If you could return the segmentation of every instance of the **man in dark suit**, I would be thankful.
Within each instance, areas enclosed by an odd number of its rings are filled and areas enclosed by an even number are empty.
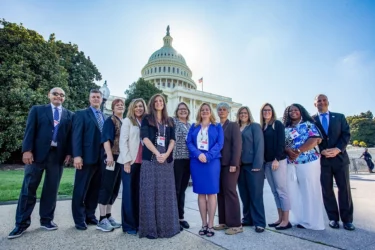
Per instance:
[[[349,175],[349,165],[350,163],[348,155],[346,151],[346,147],[350,139],[350,131],[349,126],[344,115],[339,113],[335,113],[328,111],[329,102],[327,96],[321,94],[316,96],[314,105],[318,110],[318,114],[314,115],[313,117],[323,136],[323,141],[318,145],[321,153],[321,181],[324,204],[329,220],[330,220],[329,225],[332,228],[338,229],[339,225],[338,221],[341,219],[343,226],[346,230],[355,230],[353,223],[353,206],[351,194]],[[338,207],[335,195],[333,189],[333,177],[338,188],[338,197],[339,209]]]
[[[101,146],[101,134],[104,121],[104,117],[100,110],[100,106],[102,102],[102,93],[98,90],[90,90],[89,103],[90,101],[90,107],[84,110],[77,111],[73,119],[72,142],[72,151],[74,159],[74,164],[76,171],[72,202],[72,211],[75,227],[79,230],[87,230],[87,224],[92,225],[97,225],[98,221],[95,216],[95,212],[98,202],[98,197],[100,188],[101,174],[100,162]]]
[[[62,107],[65,97],[65,92],[60,88],[55,87],[49,92],[48,97],[50,100],[50,104],[33,106],[30,111],[28,117],[22,147],[23,157],[22,159],[25,164],[24,179],[18,202],[16,214],[16,221],[14,230],[9,234],[8,238],[11,239],[21,236],[31,223],[31,215],[36,203],[36,192],[42,178],[43,173],[45,170],[45,177],[40,202],[40,221],[41,227],[47,230],[55,230],[59,227],[53,221],[56,204],[57,194],[63,170],[63,165],[69,163],[71,158],[71,148],[70,146],[72,118],[74,113]]]

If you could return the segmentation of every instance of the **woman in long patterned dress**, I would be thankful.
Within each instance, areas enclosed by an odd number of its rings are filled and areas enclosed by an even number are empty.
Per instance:
[[[148,239],[167,238],[174,236],[180,232],[180,227],[178,217],[178,210],[176,196],[172,153],[175,143],[175,130],[173,120],[168,116],[164,98],[161,94],[157,94],[150,98],[148,106],[149,114],[142,120],[141,131],[141,137],[144,144],[142,154],[142,161],[140,177],[140,204],[139,237],[147,237]]]

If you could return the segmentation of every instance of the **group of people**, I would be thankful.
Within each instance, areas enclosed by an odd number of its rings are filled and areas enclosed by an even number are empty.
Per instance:
[[[350,139],[349,127],[343,115],[328,111],[328,97],[319,94],[314,101],[319,113],[312,118],[300,104],[293,104],[286,108],[282,122],[277,120],[274,108],[270,103],[264,104],[260,111],[260,123],[256,123],[249,108],[245,106],[238,110],[235,123],[228,119],[231,109],[227,103],[219,103],[217,107],[218,123],[214,112],[208,103],[202,103],[193,122],[191,122],[189,106],[183,102],[177,105],[173,118],[168,116],[165,99],[161,93],[150,97],[148,106],[142,98],[131,100],[124,120],[125,103],[121,98],[112,101],[113,114],[106,119],[101,111],[102,93],[95,89],[90,91],[88,108],[74,113],[62,107],[65,97],[63,89],[55,87],[49,93],[50,104],[33,106],[28,116],[22,150],[25,174],[16,213],[16,226],[9,235],[10,239],[21,236],[31,224],[31,214],[36,202],[36,192],[45,171],[45,177],[40,202],[40,223],[42,228],[55,231],[58,227],[53,221],[58,189],[64,166],[72,161],[76,170],[72,202],[72,214],[76,229],[85,231],[89,225],[95,225],[98,230],[109,232],[122,227],[123,232],[151,239],[172,237],[191,225],[184,218],[185,193],[191,176],[194,193],[198,194],[198,205],[203,225],[198,233],[202,236],[213,237],[216,230],[225,230],[225,234],[232,235],[243,232],[243,226],[255,226],[255,232],[264,232],[266,225],[263,197],[265,176],[274,196],[279,217],[277,221],[267,225],[278,230],[285,230],[295,225],[299,228],[324,230],[323,202],[328,215],[330,228],[338,228],[340,218],[346,230],[354,230],[353,219],[353,206],[350,193],[349,170],[349,159],[345,149]],[[112,207],[118,195],[122,182],[121,224],[112,217]],[[339,190],[339,210],[333,189],[333,177]],[[218,225],[213,225],[217,204],[219,218]],[[100,216],[98,220],[95,214],[98,205]],[[242,219],[240,208],[240,198],[243,204]]]

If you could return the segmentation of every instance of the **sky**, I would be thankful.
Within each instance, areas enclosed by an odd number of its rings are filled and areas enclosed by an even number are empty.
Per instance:
[[[261,0],[257,1],[233,0],[178,1],[156,0],[151,1],[67,0],[0,0],[0,17],[12,22],[21,23],[28,28],[37,31],[47,39],[54,32],[58,40],[75,43],[96,64],[104,79],[96,84],[101,86],[106,79],[112,95],[122,96],[130,84],[138,79],[151,54],[162,47],[167,25],[170,25],[170,33],[173,38],[173,47],[182,54],[193,73],[192,79],[197,83],[199,78],[204,77],[204,91],[230,97],[236,102],[250,107],[254,117],[258,117],[261,105],[266,102],[272,103],[276,110],[277,116],[281,117],[285,107],[293,103],[301,103],[311,114],[316,113],[314,105],[314,97],[322,92],[329,97],[331,111],[352,115],[369,110],[375,112],[375,0],[313,0]]]

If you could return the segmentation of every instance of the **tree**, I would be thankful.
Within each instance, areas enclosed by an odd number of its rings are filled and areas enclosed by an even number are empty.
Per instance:
[[[367,144],[365,142],[361,141],[359,144],[360,147],[367,147]]]
[[[352,144],[354,146],[358,146],[359,144],[358,140],[354,140]]]
[[[126,104],[126,108],[125,115],[127,112],[127,108],[132,100],[136,98],[143,98],[148,104],[148,102],[152,96],[159,93],[164,95],[163,96],[165,97],[167,103],[167,96],[162,93],[164,92],[153,85],[153,84],[147,81],[142,78],[139,78],[137,82],[132,83],[129,87],[125,92],[126,97],[125,106]]]
[[[0,96],[0,163],[8,159],[13,152],[18,152],[21,148],[24,130],[28,113],[32,105],[43,104],[48,103],[47,94],[50,89],[57,86],[63,88],[67,95],[67,102],[63,105],[75,111],[78,108],[83,108],[87,102],[88,96],[88,92],[82,93],[90,88],[95,87],[94,80],[101,80],[101,75],[90,60],[85,58],[83,52],[78,51],[78,46],[70,44],[65,44],[60,41],[56,42],[53,33],[47,42],[43,37],[35,31],[27,29],[21,25],[8,22],[3,19],[0,22],[0,86],[2,93]]]
[[[347,117],[347,120],[350,127],[351,137],[351,141],[353,141],[353,145],[355,140],[359,142],[362,142],[366,144],[366,146],[375,146],[375,119],[373,119],[373,115],[371,111],[367,111],[366,113],[361,113],[360,115],[350,116]],[[359,147],[360,146],[362,145],[359,143]]]

